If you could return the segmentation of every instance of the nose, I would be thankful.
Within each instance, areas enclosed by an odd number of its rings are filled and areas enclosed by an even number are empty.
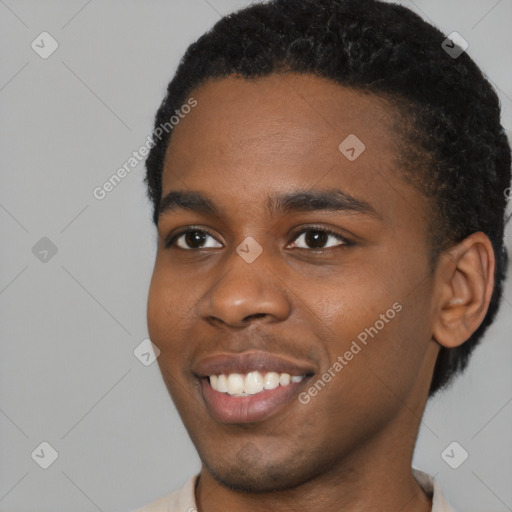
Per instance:
[[[270,258],[265,255],[265,250],[252,264],[246,261],[235,251],[227,258],[219,273],[220,277],[214,282],[210,291],[203,296],[198,305],[199,316],[212,323],[220,323],[235,327],[245,327],[253,320],[262,318],[266,321],[271,322],[283,321],[290,315],[291,305],[285,284],[278,275],[278,271],[272,269]]]

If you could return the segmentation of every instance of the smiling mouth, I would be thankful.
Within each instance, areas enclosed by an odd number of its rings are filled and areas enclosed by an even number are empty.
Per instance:
[[[235,373],[214,375],[208,377],[210,385],[215,391],[235,397],[240,397],[258,394],[281,387],[287,386],[291,383],[300,383],[307,375],[292,375],[285,373],[258,371],[252,371],[246,374]]]
[[[192,372],[200,384],[200,392],[207,412],[214,421],[226,424],[237,424],[260,423],[278,414],[285,408],[294,407],[294,402],[300,404],[297,398],[300,391],[317,371],[316,364],[262,351],[252,350],[241,353],[220,353],[203,358],[192,366]]]
[[[256,424],[269,419],[279,413],[286,407],[292,407],[295,401],[298,407],[303,407],[297,399],[298,393],[312,376],[309,374],[299,376],[286,373],[253,371],[246,374],[239,373],[214,375],[207,377],[200,378],[202,396],[208,412],[215,421],[226,424]]]

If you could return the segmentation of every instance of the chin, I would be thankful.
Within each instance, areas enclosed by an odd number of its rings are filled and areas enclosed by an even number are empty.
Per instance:
[[[265,493],[292,489],[302,484],[310,478],[310,474],[300,474],[301,465],[296,461],[292,462],[282,458],[278,461],[263,460],[263,456],[259,457],[250,449],[250,456],[244,456],[248,453],[236,454],[232,460],[225,459],[221,460],[216,460],[213,464],[203,461],[207,470],[219,484],[234,491],[244,493]],[[304,471],[308,472],[307,465]]]
[[[247,468],[242,468],[238,464],[228,468],[218,468],[206,467],[217,482],[223,486],[236,492],[245,493],[266,493],[281,490],[288,489],[295,486],[289,484],[288,480],[290,475],[285,469],[264,473],[259,470],[247,470]],[[286,481],[282,480],[286,476]]]

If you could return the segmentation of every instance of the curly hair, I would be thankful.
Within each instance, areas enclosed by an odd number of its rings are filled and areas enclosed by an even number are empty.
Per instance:
[[[377,0],[272,0],[255,4],[224,17],[188,48],[179,65],[155,117],[155,128],[164,125],[186,100],[192,91],[209,80],[235,75],[250,79],[286,72],[306,73],[331,80],[341,85],[388,99],[393,107],[400,147],[397,156],[403,178],[417,188],[429,201],[428,225],[431,271],[442,251],[477,231],[483,231],[491,241],[495,256],[495,285],[486,316],[478,328],[466,342],[455,348],[441,348],[436,361],[428,396],[446,387],[455,375],[466,368],[471,353],[493,321],[500,305],[508,258],[503,239],[507,198],[505,191],[510,184],[511,174],[510,146],[500,121],[500,103],[495,91],[474,62],[465,52],[454,59],[441,45],[447,36],[406,7]],[[153,208],[153,222],[158,225],[164,158],[173,131],[166,131],[162,138],[153,137],[153,145],[147,158],[145,182]]]

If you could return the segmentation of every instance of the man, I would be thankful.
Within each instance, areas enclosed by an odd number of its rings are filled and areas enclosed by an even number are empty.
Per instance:
[[[242,511],[265,510],[437,512],[452,510],[434,479],[410,466],[425,402],[467,365],[468,357],[495,316],[500,302],[507,258],[503,242],[506,190],[510,183],[510,147],[501,126],[498,98],[473,61],[464,52],[453,53],[443,34],[404,7],[370,0],[276,0],[255,5],[222,19],[187,50],[155,118],[154,145],[147,159],[147,183],[159,236],[155,266],[148,297],[148,326],[151,339],[161,352],[158,361],[166,385],[202,461],[202,470],[183,487],[138,511]]]

